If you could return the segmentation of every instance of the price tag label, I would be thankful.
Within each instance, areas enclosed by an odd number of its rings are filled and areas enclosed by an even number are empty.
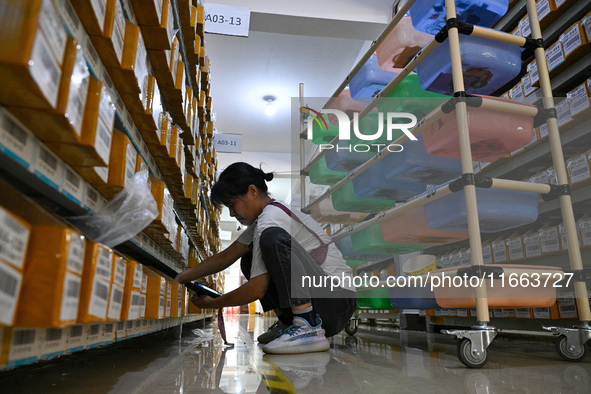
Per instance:
[[[242,153],[242,134],[215,134],[214,139],[214,144],[216,152],[233,153]]]
[[[217,4],[205,4],[204,9],[205,16],[204,25],[205,32],[209,33],[248,37],[250,18],[250,9],[245,7],[239,7]]]

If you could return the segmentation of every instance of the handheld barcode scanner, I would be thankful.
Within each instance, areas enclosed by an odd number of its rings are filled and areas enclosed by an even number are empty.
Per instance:
[[[184,284],[189,290],[193,292],[198,296],[205,295],[209,296],[213,298],[217,298],[223,294],[221,293],[201,284],[196,282],[190,282]]]

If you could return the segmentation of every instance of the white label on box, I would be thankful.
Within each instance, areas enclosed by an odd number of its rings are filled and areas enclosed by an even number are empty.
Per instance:
[[[494,308],[493,311],[493,317],[496,318],[503,318],[504,316],[503,309],[499,308]]]
[[[107,87],[103,86],[101,90],[101,96],[99,106],[99,116],[107,127],[108,129],[112,129],[115,117],[115,107],[112,100],[112,96]]]
[[[538,0],[536,4],[536,9],[538,13],[538,17],[540,21],[550,13],[551,11],[550,5],[548,0]]]
[[[142,279],[141,288],[140,292],[145,294],[147,291],[147,284],[148,276],[144,274],[142,274]]]
[[[92,324],[88,326],[88,346],[93,345],[99,344],[102,340],[101,324]]]
[[[565,62],[565,58],[561,42],[557,41],[558,42],[546,50],[546,55],[548,66],[550,72]]]
[[[547,136],[548,136],[549,130],[548,126],[545,122],[544,124],[540,125],[539,129],[540,135],[540,139],[542,139]]]
[[[579,47],[583,45],[582,38],[580,32],[579,24],[575,24],[562,34],[559,38],[560,42],[562,42],[565,57],[567,57],[574,51]]]
[[[137,153],[131,141],[127,146],[126,151],[126,158],[125,179],[124,183],[125,187],[129,186],[131,181],[132,181],[135,174],[135,168],[137,160]]]
[[[75,325],[69,327],[68,330],[67,347],[69,351],[77,350],[83,348],[85,346],[84,327],[83,325]]]
[[[1,262],[0,263],[0,323],[4,325],[10,326],[13,324],[16,308],[18,301],[22,279],[22,274],[11,267]]]
[[[26,168],[30,167],[33,160],[35,148],[35,139],[29,130],[21,126],[19,122],[15,121],[7,111],[0,107],[0,150],[13,158]]]
[[[72,233],[70,239],[70,247],[67,262],[66,269],[79,275],[82,275],[85,256],[85,250],[86,244],[84,240],[84,237],[75,233]]]
[[[539,234],[532,234],[530,235],[525,235],[523,239],[525,246],[525,253],[526,257],[533,257],[540,256],[542,252],[541,249],[541,243],[540,239]]]
[[[125,27],[126,23],[123,9],[120,2],[116,0],[115,9],[115,22],[113,26],[112,36],[112,40],[113,44],[119,63],[122,61],[123,43],[124,43],[123,39],[125,31]]]
[[[558,230],[556,226],[551,228],[545,229],[540,230],[540,237],[541,243],[542,253],[549,253],[558,252],[560,249],[558,234]]]
[[[172,292],[172,285],[169,283],[167,283],[167,293],[166,291],[167,298],[171,298]]]
[[[155,9],[157,14],[158,23],[161,24],[162,16],[163,4],[163,0],[154,0]]]
[[[567,161],[567,167],[570,179],[570,183],[573,184],[589,179],[591,176],[587,159],[587,155],[583,154],[572,158]]]
[[[103,326],[103,342],[113,342],[115,339],[115,324],[113,323],[105,323]]]
[[[530,80],[531,84],[533,84],[538,81],[539,81],[539,75],[537,65],[535,61],[527,65],[527,71],[530,76]]]
[[[515,309],[511,308],[504,308],[503,311],[503,317],[506,318],[514,318],[516,317],[516,313]]]
[[[159,318],[164,317],[165,309],[165,297],[162,295],[160,295],[159,298],[159,307],[158,314]]]
[[[548,175],[548,183],[553,185],[557,185],[558,184],[556,171],[553,169],[555,168],[551,168],[546,171]]]
[[[97,127],[95,141],[95,148],[98,154],[108,166],[110,155],[111,144],[112,138],[112,134],[110,130],[106,128],[102,121],[99,121]]]
[[[11,213],[0,207],[0,260],[3,260],[19,269],[23,269],[30,232],[28,228],[15,219]]]
[[[559,314],[560,318],[577,318],[578,315],[574,298],[561,297],[557,300],[558,304]]]
[[[531,34],[531,28],[529,20],[529,18],[526,14],[526,17],[525,17],[519,21],[519,26],[523,37],[529,37]]]
[[[515,317],[518,318],[531,318],[531,312],[529,308],[516,308],[515,311]]]
[[[65,329],[57,328],[46,328],[45,331],[45,336],[42,341],[41,346],[40,355],[45,358],[50,357],[55,357],[61,355],[65,349]]]
[[[93,168],[95,172],[105,184],[108,182],[108,167],[93,167]]]
[[[482,246],[482,250],[483,264],[488,264],[492,263],[492,248],[490,244],[487,244]]]
[[[58,64],[62,64],[64,56],[67,34],[64,26],[51,0],[43,0],[39,17],[39,24],[51,48],[52,53],[57,60]]]
[[[143,88],[144,84],[143,85],[144,78],[148,75],[147,62],[147,53],[144,42],[141,32],[138,36],[137,48],[134,71],[138,84],[142,89],[142,97],[144,97],[146,93]]]
[[[116,259],[114,276],[113,283],[122,287],[125,287],[125,279],[127,266],[122,258],[118,257]]]
[[[109,298],[110,288],[110,283],[101,278],[97,276],[93,283],[92,289],[92,293],[90,299],[88,310],[88,314],[97,317],[101,319],[105,319],[107,312]]]
[[[568,250],[568,242],[563,222],[559,226],[559,231],[561,242],[561,248],[564,250]]]
[[[522,242],[520,237],[516,237],[518,238],[511,238],[506,240],[510,260],[517,260],[522,259],[524,258]]]
[[[73,73],[77,78],[72,77],[70,83],[70,87],[66,109],[66,115],[70,124],[77,135],[80,136],[81,132],[85,103],[87,96],[89,81],[89,77],[80,75],[81,72],[75,69]],[[82,55],[80,53],[81,60],[85,63],[82,63],[87,75],[89,73]],[[82,67],[78,58],[78,54],[77,53],[76,64],[76,68]]]
[[[516,28],[511,34],[515,36],[523,37],[521,29],[522,28],[518,25]]]
[[[544,308],[533,308],[533,317],[536,319],[550,319],[550,309],[546,307],[542,307]]]
[[[142,266],[138,264],[139,265],[136,265],[134,270],[132,287],[135,288],[140,289],[142,286],[142,277],[143,273]]]
[[[581,23],[585,31],[586,37],[587,37],[587,41],[591,41],[591,15],[588,15],[581,20]]]
[[[493,258],[495,263],[498,263],[507,261],[507,255],[506,246],[504,241],[497,241],[492,243]]]
[[[106,281],[110,283],[112,274],[112,253],[108,250],[103,248],[99,248],[96,264],[95,276]]]
[[[14,328],[12,334],[12,342],[10,348],[9,359],[9,363],[20,360],[35,361],[38,356],[38,343],[37,334],[38,330],[33,328]]]
[[[181,317],[182,315],[182,300],[179,299],[177,302],[178,303],[177,316],[177,317]]]
[[[565,99],[555,106],[557,114],[557,122],[559,127],[564,125],[571,121],[572,121],[571,113],[570,111],[569,100]]]
[[[111,295],[109,303],[108,314],[108,318],[111,319],[119,320],[121,315],[122,301],[124,292],[123,288],[117,285],[113,285],[111,291]]]
[[[168,299],[166,301],[166,307],[165,316],[168,317],[170,316],[171,308],[171,301],[172,300]]]
[[[569,103],[570,107],[571,116],[574,116],[579,113],[587,109],[590,105],[589,98],[587,95],[587,89],[584,83],[576,88],[572,91],[567,93],[567,99]]]
[[[165,278],[160,278],[161,282],[160,287],[160,294],[162,295],[166,295],[166,292],[167,284],[164,279]]]
[[[84,188],[85,184],[80,176],[69,167],[65,165],[65,174],[63,184],[62,186],[63,190],[68,197],[81,204],[84,198]]]
[[[172,43],[175,32],[174,31],[174,14],[172,8],[172,2],[168,3],[167,21],[166,30],[167,30],[168,42]]]
[[[53,57],[48,49],[48,45],[46,40],[42,33],[38,30],[35,37],[33,47],[31,58],[29,62],[29,72],[43,94],[52,107],[55,108],[57,103],[57,99],[61,77],[61,70],[58,63]]]
[[[85,196],[84,202],[84,206],[88,209],[93,212],[97,212],[99,209],[99,197],[98,193],[95,189],[90,186],[87,186]]]
[[[523,90],[525,96],[528,96],[537,90],[538,88],[532,86],[530,76],[529,74],[525,74],[521,79],[521,83]]]
[[[568,1],[566,0],[555,0],[555,4],[557,8],[561,6]]]
[[[60,13],[65,22],[67,28],[70,32],[73,37],[78,38],[81,36],[80,29],[81,24],[76,12],[72,7],[70,2],[59,2],[58,5]]]
[[[91,0],[91,4],[95,14],[95,16],[98,22],[101,32],[104,31],[105,18],[106,6],[106,0]]]
[[[97,78],[101,80],[101,72],[103,68],[100,65],[100,59],[98,54],[92,44],[90,39],[87,39],[86,43],[84,46],[84,52],[85,58],[89,64],[90,67]]]
[[[582,246],[586,246],[591,244],[591,219],[579,219],[577,223],[578,226],[580,231]]]
[[[144,294],[140,294],[140,318],[141,318],[145,317],[146,299],[146,295]]]
[[[511,89],[510,88],[509,95],[512,100],[519,100],[523,98],[524,98],[524,94],[523,89],[521,83],[518,83],[518,84]]]
[[[130,298],[130,302],[128,314],[128,318],[129,320],[138,319],[140,316],[141,299],[141,295],[139,292],[135,291],[131,291]]]
[[[80,295],[81,278],[79,276],[66,272],[64,280],[60,311],[60,321],[69,321],[76,320],[78,314],[78,310]]]
[[[57,189],[59,189],[62,178],[63,166],[63,162],[45,146],[39,143],[39,149],[37,159],[35,163],[35,173],[47,183]]]

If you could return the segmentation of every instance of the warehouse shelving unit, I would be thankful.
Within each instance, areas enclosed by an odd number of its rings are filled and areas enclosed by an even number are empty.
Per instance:
[[[476,187],[487,187],[534,192],[554,198],[550,205],[542,207],[543,214],[559,208],[566,232],[571,273],[575,274],[574,287],[576,303],[581,326],[572,329],[553,327],[545,328],[558,335],[557,350],[562,357],[571,361],[578,361],[586,356],[587,348],[586,342],[591,338],[591,315],[576,228],[571,195],[569,186],[544,48],[551,37],[557,38],[560,33],[556,23],[542,36],[535,1],[519,2],[497,25],[508,26],[521,16],[524,4],[527,9],[533,38],[528,39],[497,31],[464,24],[472,33],[459,32],[454,0],[445,0],[447,27],[418,53],[360,114],[359,119],[364,116],[405,77],[438,45],[438,41],[449,40],[452,69],[454,98],[447,104],[455,107],[458,126],[462,172],[461,178],[428,194],[419,197],[401,206],[385,211],[370,219],[348,228],[332,236],[334,241],[340,239],[441,197],[463,190],[466,203],[472,275],[481,276],[487,272],[487,267],[483,266],[482,245],[476,201]],[[459,45],[459,33],[469,34],[524,47],[533,50],[540,77],[541,99],[542,103],[538,106],[522,110],[486,98],[482,100],[481,108],[492,108],[509,113],[518,113],[540,118],[547,123],[549,130],[549,146],[538,146],[526,153],[518,164],[511,161],[488,169],[493,176],[482,177],[474,175],[467,117],[467,107]],[[474,288],[476,305],[476,324],[471,329],[442,331],[462,339],[458,347],[458,356],[466,366],[474,368],[482,367],[487,361],[487,348],[497,335],[497,328],[491,326],[486,288],[481,285]],[[559,185],[542,184],[502,179],[498,177],[507,175],[521,164],[526,165],[536,159],[544,159],[544,154],[551,154]],[[338,95],[413,4],[412,0],[402,5],[393,19],[326,104],[327,108],[334,98]],[[303,209],[305,212],[378,162],[391,152],[385,149],[351,172]],[[570,21],[590,6],[584,2],[577,2],[573,8],[559,18],[560,24]],[[417,134],[437,118],[441,109],[437,109],[419,122],[412,132]],[[572,142],[585,135],[585,124],[568,134]],[[323,156],[322,152],[306,164],[301,162],[304,174]],[[565,75],[557,81],[561,88],[567,88],[568,82]],[[403,136],[391,144],[401,144],[409,140]],[[583,191],[576,194],[576,201],[585,196]],[[567,72],[575,72],[582,66],[578,65]],[[334,145],[338,140],[338,136],[328,144]],[[305,138],[302,127],[301,139]]]
[[[81,47],[90,73],[109,88],[116,115],[114,127],[128,137],[137,155],[141,157],[150,174],[151,180],[165,183],[174,199],[173,216],[176,223],[186,235],[190,246],[196,253],[194,264],[218,251],[219,213],[210,206],[205,196],[217,170],[217,162],[212,142],[213,133],[209,73],[209,61],[205,56],[203,23],[204,9],[200,0],[165,0],[164,4],[170,4],[169,27],[180,46],[179,53],[184,62],[184,73],[182,92],[190,91],[186,97],[179,95],[163,99],[163,104],[183,133],[187,162],[172,170],[166,161],[145,138],[147,134],[146,117],[151,121],[152,115],[143,114],[136,110],[141,98],[125,93],[125,86],[104,65],[94,37],[87,33],[76,9],[70,0],[48,0],[68,33]],[[10,113],[10,109],[0,105],[0,181],[4,186],[4,197],[9,189],[59,221],[75,216],[97,213],[108,201],[87,181],[79,175],[60,157],[52,153],[50,148],[36,137],[35,131],[26,126]],[[213,318],[213,311],[191,308],[186,316],[69,325],[61,328],[0,327],[3,355],[8,356],[7,346],[14,340],[15,345],[42,348],[53,346],[61,350],[50,354],[37,353],[13,363],[1,357],[0,368],[10,368],[92,347],[100,346],[190,322]],[[144,231],[114,248],[117,252],[165,274],[172,275],[187,268],[187,257],[154,239],[154,232]],[[77,185],[75,193],[70,186],[58,184],[32,167],[32,153],[41,148],[50,156],[52,168],[63,178],[68,178]],[[138,26],[132,0],[114,0],[122,7],[126,22]],[[145,65],[155,84],[161,82],[159,77],[163,73],[152,68],[153,57],[146,53]],[[194,178],[194,198],[185,194],[184,174]],[[85,339],[72,348],[65,344],[70,336],[89,338],[91,332],[93,338],[90,342]],[[211,284],[222,283],[223,278],[211,278]],[[85,1],[83,5],[92,11],[91,1]],[[192,50],[197,35],[199,46]],[[97,1],[104,7],[107,1]],[[87,202],[90,195],[93,205]],[[185,38],[191,40],[186,46]]]

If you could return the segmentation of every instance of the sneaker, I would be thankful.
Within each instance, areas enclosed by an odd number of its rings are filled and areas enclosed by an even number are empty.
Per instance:
[[[329,342],[325,336],[325,330],[321,328],[321,318],[317,317],[319,324],[313,328],[304,318],[294,316],[292,325],[286,329],[281,331],[279,336],[262,348],[264,352],[270,354],[293,354],[300,353],[319,352],[328,350],[330,346]]]
[[[266,332],[260,335],[257,339],[258,342],[262,344],[266,344],[272,341],[278,335],[280,331],[285,329],[289,327],[288,325],[284,323],[280,320],[277,320]]]
[[[280,355],[274,355],[266,356],[283,372],[285,376],[292,384],[296,390],[300,390],[308,386],[314,378],[316,380],[315,385],[323,384],[323,376],[327,370],[326,366],[330,361],[331,357],[328,352],[314,352],[316,353]]]

